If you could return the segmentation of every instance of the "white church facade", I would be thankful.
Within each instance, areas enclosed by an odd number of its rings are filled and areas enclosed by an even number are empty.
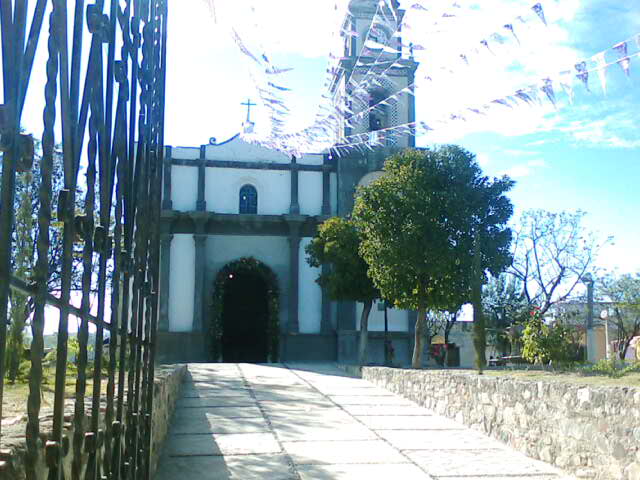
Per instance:
[[[410,132],[382,140],[383,146],[367,153],[355,153],[334,157],[325,153],[304,155],[296,158],[245,142],[238,135],[221,143],[214,142],[198,147],[166,147],[162,209],[161,264],[161,288],[165,293],[161,298],[158,343],[158,360],[168,362],[223,361],[242,362],[293,361],[355,361],[361,305],[353,302],[334,302],[327,298],[315,281],[319,272],[307,264],[305,249],[324,220],[335,215],[346,216],[352,211],[356,187],[380,175],[384,158],[393,151],[414,146],[414,137]],[[379,2],[371,0],[353,0],[343,30],[356,32],[360,35],[345,35],[345,52],[330,88],[339,103],[372,67],[365,65],[367,58],[358,56]],[[417,62],[400,54],[382,53],[394,66],[385,70],[384,80],[370,85],[367,100],[350,105],[354,111],[366,111],[374,103],[412,85]],[[374,135],[388,127],[415,122],[414,96],[409,94],[365,116],[360,123],[349,128],[343,125],[342,136],[368,132]],[[412,348],[416,313],[390,309],[387,320],[397,363],[408,364]],[[374,307],[370,319],[370,362],[383,362],[384,310]],[[402,52],[401,39],[388,27],[376,25],[375,34],[379,42],[394,45]],[[402,22],[403,13],[393,1],[397,22]]]

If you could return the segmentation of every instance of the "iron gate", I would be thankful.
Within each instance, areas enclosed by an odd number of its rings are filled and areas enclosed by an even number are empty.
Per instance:
[[[43,379],[44,327],[54,321],[58,324],[52,430],[47,437],[44,456],[50,480],[65,478],[62,463],[69,450],[88,454],[88,462],[73,461],[72,479],[145,479],[149,478],[154,366],[154,343],[158,313],[159,219],[163,148],[167,0],[97,0],[90,4],[77,0],[73,6],[62,0],[2,0],[0,9],[4,100],[0,114],[2,164],[0,234],[0,398],[4,387],[7,328],[11,292],[21,292],[32,302],[30,368],[26,434],[28,451],[27,476],[36,479],[36,463],[42,447],[39,419]],[[29,282],[14,275],[11,252],[15,252],[14,204],[16,197],[16,173],[34,169],[38,177],[35,268]],[[74,433],[71,439],[65,436],[65,385],[67,380],[69,327],[70,316],[80,317],[74,403]],[[26,100],[44,90],[43,131],[32,133],[43,141],[39,155],[33,137],[21,130]],[[46,287],[52,273],[48,256],[51,230],[59,227],[62,240],[62,255],[59,263],[60,293],[54,297]],[[43,43],[47,85],[29,84],[39,43]],[[71,305],[73,259],[82,263],[80,307]],[[90,323],[95,327],[92,389],[87,384]],[[52,188],[52,173],[60,161],[64,185],[57,195]],[[92,295],[97,296],[97,314],[90,313]],[[53,320],[46,305],[59,308]],[[10,462],[2,461],[0,471],[11,468]],[[103,355],[103,346],[107,338],[109,355]]]

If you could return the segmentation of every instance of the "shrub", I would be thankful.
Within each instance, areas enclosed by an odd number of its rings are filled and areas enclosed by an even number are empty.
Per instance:
[[[561,324],[551,325],[547,325],[540,314],[539,310],[535,309],[531,313],[529,320],[525,323],[525,327],[522,338],[523,347],[522,354],[523,358],[535,364],[565,364],[573,360],[574,354],[574,344],[570,329]]]

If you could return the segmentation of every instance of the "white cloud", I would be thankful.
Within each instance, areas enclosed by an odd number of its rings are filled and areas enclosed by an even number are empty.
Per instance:
[[[490,162],[489,156],[487,154],[483,153],[479,153],[476,157],[478,164],[483,168],[487,166]]]
[[[506,175],[512,178],[521,178],[530,176],[535,170],[541,168],[546,167],[544,160],[540,159],[536,159],[523,164],[514,165],[508,169],[503,171],[498,174],[497,176]]]
[[[558,124],[557,130],[569,136],[575,144],[604,147],[621,148],[640,148],[640,135],[637,130],[635,115],[622,105],[612,102],[607,111],[599,110],[594,110],[591,115],[585,115],[584,109],[577,112],[578,119],[566,121]]]
[[[328,1],[271,0],[267,1],[242,0],[224,0],[215,2],[218,25],[226,29],[234,28],[249,44],[257,44],[268,54],[295,54],[311,58],[323,58],[328,55],[330,47],[335,41],[335,33],[339,30],[345,12],[346,0]]]
[[[500,173],[499,176],[506,175],[512,178],[519,178],[529,176],[531,172],[531,170],[528,166],[524,165],[516,165]]]

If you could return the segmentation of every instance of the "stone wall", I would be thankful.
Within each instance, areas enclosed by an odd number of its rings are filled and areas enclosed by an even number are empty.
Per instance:
[[[364,367],[361,374],[363,378],[432,410],[492,436],[532,457],[551,463],[579,477],[603,480],[640,480],[640,388],[583,386],[561,382],[534,382],[505,377],[480,376],[475,373],[465,373],[448,370],[418,371],[377,367]]]
[[[176,403],[181,393],[182,383],[187,372],[187,365],[178,365],[168,366],[157,366],[155,371],[154,398],[152,417],[152,432],[151,461],[150,478],[153,478],[162,452],[164,442],[166,438]]]
[[[33,463],[35,466],[37,479],[47,480],[47,471],[43,446],[46,441],[51,430],[53,418],[51,408],[44,407],[41,411],[40,420],[41,440],[40,444],[41,448],[38,457],[35,461],[27,457],[25,438],[25,427],[26,415],[21,422],[2,428],[2,444],[3,448],[0,452],[0,460],[6,463],[3,478],[14,480],[22,480],[26,478],[25,465]],[[180,392],[183,379],[187,370],[186,365],[156,367],[154,387],[154,399],[152,417],[152,432],[151,479],[156,468],[173,411]],[[72,478],[71,471],[76,451],[82,451],[81,460],[77,462],[82,472],[86,467],[88,456],[82,444],[74,448],[73,441],[74,437],[73,400],[69,399],[66,403],[65,425],[64,436],[66,440],[64,448],[68,452],[63,461],[65,473],[65,478]],[[84,425],[85,431],[89,429],[89,418],[91,406],[90,396],[85,403],[86,415]],[[104,418],[101,414],[100,429],[104,430]],[[106,406],[103,400],[100,413],[104,413]],[[99,454],[104,455],[104,449],[99,448]]]

